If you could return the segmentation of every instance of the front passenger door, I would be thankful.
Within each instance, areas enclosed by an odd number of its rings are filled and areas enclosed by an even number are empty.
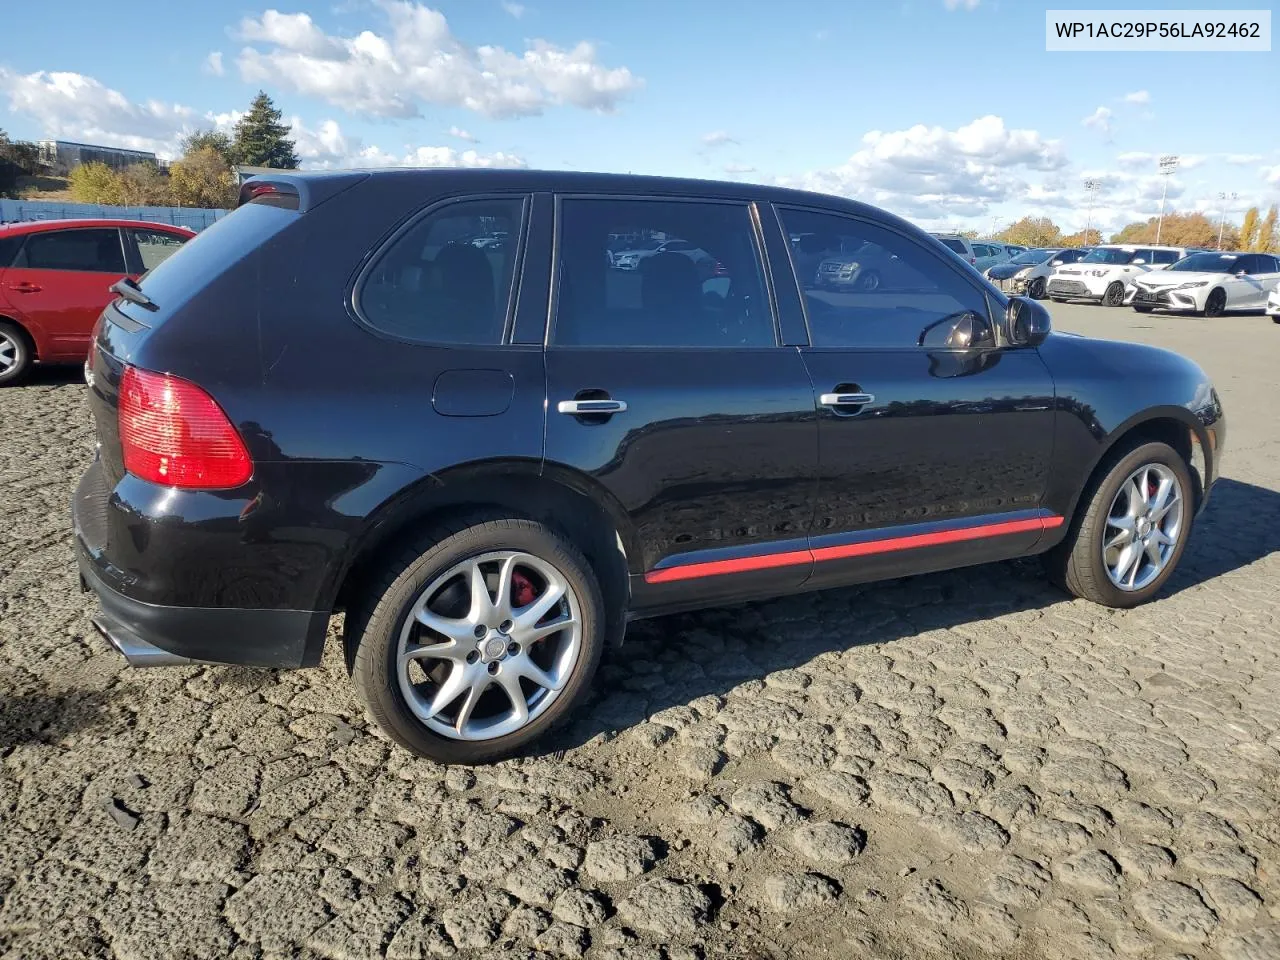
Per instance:
[[[782,230],[812,232],[832,242],[856,240],[874,243],[898,257],[904,268],[899,282],[868,291],[829,293],[801,280],[810,344],[800,350],[814,385],[819,438],[818,489],[810,542],[816,561],[810,585],[816,587],[1012,557],[1035,545],[1043,529],[1041,502],[1046,490],[1054,433],[1054,384],[1036,349],[1007,346],[992,314],[984,288],[955,264],[914,239],[869,219],[796,207],[778,207]]]

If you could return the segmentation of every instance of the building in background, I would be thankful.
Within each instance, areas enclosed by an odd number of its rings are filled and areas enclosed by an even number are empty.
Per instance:
[[[100,162],[114,169],[121,169],[137,163],[150,163],[163,167],[168,165],[151,152],[57,140],[42,140],[37,143],[40,164],[53,175],[66,175],[73,168],[83,163]]]

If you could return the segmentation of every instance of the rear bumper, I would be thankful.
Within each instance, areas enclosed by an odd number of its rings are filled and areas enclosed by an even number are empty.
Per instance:
[[[77,537],[76,549],[82,588],[95,593],[101,610],[93,620],[94,626],[134,667],[165,666],[201,662],[287,669],[314,665],[307,651],[321,648],[311,637],[323,637],[329,618],[326,612],[262,609],[181,607],[152,604],[129,598],[107,584],[98,573],[94,563]]]

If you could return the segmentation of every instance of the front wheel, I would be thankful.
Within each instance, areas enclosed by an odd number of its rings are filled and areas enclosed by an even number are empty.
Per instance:
[[[1043,278],[1036,278],[1031,283],[1028,289],[1028,295],[1035,300],[1041,300],[1045,298],[1046,294],[1045,282]]]
[[[1124,296],[1124,287],[1121,282],[1115,281],[1108,286],[1104,294],[1103,301],[1103,305],[1110,307],[1116,307],[1122,305]]]
[[[1207,318],[1216,318],[1222,316],[1225,311],[1226,297],[1225,291],[1220,288],[1216,288],[1208,294],[1203,314]]]
[[[416,754],[444,763],[475,764],[511,755],[567,716],[586,694],[603,651],[606,617],[599,586],[585,558],[573,544],[543,525],[526,519],[480,519],[430,532],[388,565],[363,610],[358,610],[347,630],[355,690],[372,718],[392,739]]]
[[[1104,476],[1080,506],[1065,539],[1044,558],[1051,578],[1073,595],[1110,607],[1129,608],[1145,603],[1164,585],[1180,560],[1189,536],[1194,507],[1192,484],[1186,463],[1172,447],[1160,442],[1146,443],[1113,461]]]

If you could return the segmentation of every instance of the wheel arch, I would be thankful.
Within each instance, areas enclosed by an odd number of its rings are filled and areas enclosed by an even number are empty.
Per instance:
[[[542,464],[536,460],[492,460],[453,467],[417,482],[377,508],[320,600],[324,608],[338,610],[349,606],[369,578],[400,543],[449,514],[486,511],[501,512],[541,522],[565,536],[582,550],[598,577],[609,614],[608,639],[613,643],[620,642],[630,597],[629,565],[641,562],[634,531],[623,508],[601,484],[580,472],[557,464]]]
[[[31,352],[32,359],[36,361],[41,360],[39,343],[29,324],[10,313],[0,311],[0,322],[13,326],[24,338]]]
[[[1206,479],[1210,476],[1211,463],[1206,462],[1205,448],[1208,441],[1203,427],[1191,412],[1180,406],[1162,406],[1141,411],[1112,430],[1103,443],[1070,507],[1069,519],[1074,519],[1083,503],[1087,502],[1113,462],[1135,447],[1147,442],[1163,442],[1172,447],[1186,462],[1192,480],[1195,506],[1197,511],[1204,499]]]

